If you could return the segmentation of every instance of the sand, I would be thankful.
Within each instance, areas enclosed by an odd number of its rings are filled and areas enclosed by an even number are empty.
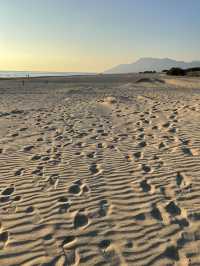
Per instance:
[[[27,80],[23,87],[22,80],[0,80],[0,87],[0,265],[5,266],[90,265],[94,266],[107,265],[129,265],[140,266],[155,265],[168,266],[175,265],[179,266],[200,265],[200,111],[200,80],[189,78],[189,82],[174,78],[172,82],[167,79],[162,82],[153,78],[149,81],[147,77],[137,77],[114,79],[107,76],[83,80],[56,78]]]

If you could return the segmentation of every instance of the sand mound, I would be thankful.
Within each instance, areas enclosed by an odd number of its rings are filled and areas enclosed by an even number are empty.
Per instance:
[[[140,78],[140,79],[135,82],[137,83],[165,83],[165,81],[157,78]]]
[[[103,103],[108,104],[113,104],[117,103],[117,101],[115,97],[107,96],[109,97],[107,97],[100,101]]]
[[[178,88],[178,87],[192,89],[200,88],[200,80],[199,78],[195,78],[191,77],[193,78],[183,78],[165,79],[165,82],[170,85],[172,85]]]
[[[151,83],[154,81],[152,79],[148,78],[142,78],[138,80],[137,79],[136,83]]]

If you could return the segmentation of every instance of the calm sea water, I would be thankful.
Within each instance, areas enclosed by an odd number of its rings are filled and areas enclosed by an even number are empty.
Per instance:
[[[50,76],[65,76],[78,75],[93,74],[95,73],[91,73],[75,72],[46,72],[26,71],[0,71],[0,78],[4,78],[21,77],[27,77],[29,74],[29,77],[33,77]]]

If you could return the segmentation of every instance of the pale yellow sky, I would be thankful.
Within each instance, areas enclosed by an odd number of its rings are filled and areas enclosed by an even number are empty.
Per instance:
[[[191,5],[190,1],[182,0],[173,0],[173,5],[170,5],[168,1],[152,0],[142,0],[138,1],[128,0],[119,1],[113,0],[101,0],[97,1],[87,0],[7,0],[3,0],[0,6],[0,70],[50,71],[79,72],[102,72],[116,65],[126,63],[131,63],[141,57],[157,57],[161,58],[168,57],[174,59],[189,61],[194,60],[199,60],[199,49],[200,37],[199,33],[200,19],[199,13],[200,5],[200,0],[193,0]]]
[[[0,43],[0,70],[33,71],[64,71],[71,72],[75,71],[94,72],[102,72],[124,61],[124,56],[108,56],[98,55],[91,52],[91,54],[87,53],[84,54],[84,51],[76,49],[73,49],[73,47],[63,49],[63,47],[58,47],[61,49],[56,49],[50,45],[46,44],[36,46],[32,45],[31,47],[27,46],[23,46],[23,51],[20,47],[20,44],[16,43],[11,43],[7,45]],[[126,60],[129,61],[128,55]],[[66,51],[69,50],[69,52]]]
[[[77,72],[81,71],[86,72],[102,72],[122,62],[118,61],[114,58],[109,60],[105,60],[104,58],[92,57],[88,59],[88,58],[78,56],[76,57],[69,57],[71,56],[65,57],[56,55],[54,56],[38,55],[36,56],[33,54],[28,55],[24,54],[12,54],[14,53],[6,54],[0,54],[0,70],[9,70],[24,71],[22,70],[29,71],[50,71]]]

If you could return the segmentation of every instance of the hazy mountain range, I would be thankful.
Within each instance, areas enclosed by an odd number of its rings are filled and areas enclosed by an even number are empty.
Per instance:
[[[169,69],[173,67],[179,67],[184,69],[194,67],[200,67],[200,61],[194,61],[190,62],[178,61],[167,58],[160,59],[156,58],[142,58],[133,63],[127,64],[121,64],[110,69],[104,72],[105,73],[109,74],[110,73],[130,73],[135,72],[152,71],[154,70],[159,72],[165,69]]]

